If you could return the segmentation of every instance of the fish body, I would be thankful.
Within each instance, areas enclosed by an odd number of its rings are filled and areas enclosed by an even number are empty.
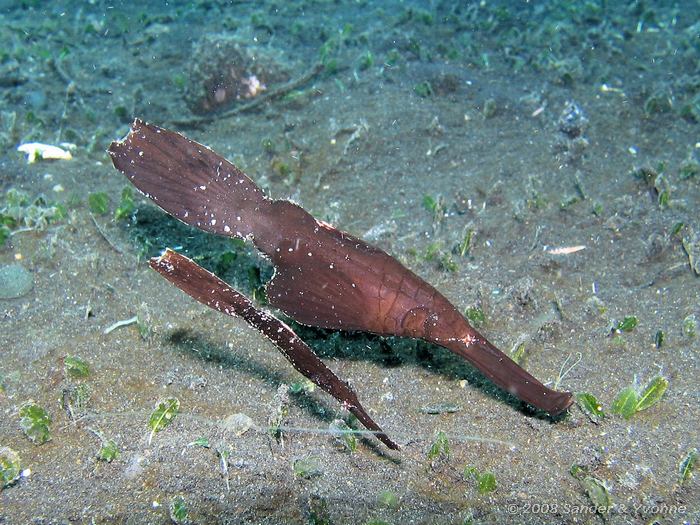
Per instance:
[[[185,223],[212,233],[247,239],[270,259],[275,268],[274,276],[267,286],[269,303],[302,324],[329,329],[368,331],[376,334],[419,338],[444,347],[468,360],[497,385],[526,402],[553,415],[563,412],[574,402],[571,393],[555,391],[545,386],[499,350],[471,326],[465,317],[436,289],[384,251],[316,219],[299,206],[289,201],[269,199],[255,183],[235,166],[209,149],[177,133],[137,120],[125,140],[112,143],[109,150],[114,166],[126,175],[133,184],[163,209]]]

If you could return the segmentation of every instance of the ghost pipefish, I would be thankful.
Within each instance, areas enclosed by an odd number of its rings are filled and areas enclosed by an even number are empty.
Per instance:
[[[267,296],[270,304],[301,324],[328,329],[365,331],[377,334],[419,338],[446,348],[466,359],[497,385],[523,401],[554,416],[566,410],[573,402],[572,393],[549,389],[500,351],[476,330],[441,293],[385,252],[351,235],[315,219],[301,207],[289,201],[269,199],[255,183],[235,166],[206,147],[179,134],[136,119],[124,140],[111,143],[109,151],[114,165],[142,192],[168,213],[187,224],[211,233],[251,240],[257,249],[267,256],[275,267],[274,276],[267,285]]]

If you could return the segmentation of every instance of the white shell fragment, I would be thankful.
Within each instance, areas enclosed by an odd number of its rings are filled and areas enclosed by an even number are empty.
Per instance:
[[[578,245],[576,246],[568,246],[546,249],[547,253],[554,255],[566,255],[578,252],[579,251],[583,250],[587,247],[583,245]]]
[[[72,160],[72,155],[70,151],[57,146],[33,142],[35,143],[25,143],[20,145],[17,150],[26,154],[28,164],[34,163],[38,160]]]

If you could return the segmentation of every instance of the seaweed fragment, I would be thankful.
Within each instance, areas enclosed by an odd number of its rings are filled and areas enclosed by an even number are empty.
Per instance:
[[[21,472],[20,461],[20,457],[16,451],[8,447],[0,447],[0,491],[16,482],[20,477]]]
[[[693,475],[693,471],[695,467],[697,460],[697,449],[691,449],[684,458],[679,465],[679,483],[681,484],[688,480]]]
[[[494,491],[497,487],[497,483],[494,473],[487,471],[480,471],[476,466],[466,466],[463,473],[465,478],[471,478],[476,481],[478,492],[481,494],[487,494]]]
[[[428,451],[426,456],[428,460],[432,461],[442,457],[447,458],[450,454],[450,448],[449,441],[446,435],[443,431],[438,431],[435,433],[435,437]]]
[[[666,391],[669,385],[669,380],[662,376],[655,376],[641,392],[634,386],[628,386],[621,391],[613,402],[611,409],[612,412],[620,415],[627,419],[631,418],[637,412],[645,410],[658,403]]]
[[[593,423],[598,424],[605,416],[602,406],[592,394],[585,392],[581,392],[576,395],[577,401],[581,409]]]
[[[159,432],[171,424],[179,412],[180,406],[180,401],[176,398],[169,398],[159,402],[155,409],[150,415],[148,425],[151,430],[148,440],[149,446],[156,432]]]
[[[433,287],[381,250],[314,218],[300,207],[288,201],[267,199],[256,184],[234,165],[207,148],[177,133],[136,120],[125,140],[112,143],[109,150],[114,166],[128,177],[133,184],[163,209],[185,223],[211,233],[250,240],[270,259],[277,271],[267,287],[268,302],[301,324],[328,329],[365,331],[377,334],[419,338],[442,346],[468,360],[497,385],[524,401],[552,415],[565,411],[573,402],[572,394],[547,388],[479,334],[446,298]],[[346,396],[354,395],[343,382],[318,383],[329,376],[315,354],[282,322],[257,309],[244,297],[217,278],[182,256],[170,251],[151,263],[160,273],[198,300],[231,315],[240,315],[273,340],[293,364],[302,354],[321,376],[306,375],[325,390],[340,388]],[[280,329],[283,339],[270,331]]]
[[[51,439],[50,427],[52,423],[52,419],[43,407],[40,406],[33,401],[28,401],[19,409],[20,427],[30,441],[37,445],[43,444],[47,442]]]

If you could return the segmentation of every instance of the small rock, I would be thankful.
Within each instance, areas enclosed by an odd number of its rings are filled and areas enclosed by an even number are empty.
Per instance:
[[[184,96],[188,106],[195,114],[206,114],[227,108],[253,98],[281,83],[286,81],[292,76],[282,52],[266,46],[253,46],[247,40],[225,34],[206,34],[195,43],[190,54],[190,63],[185,77]]]
[[[587,126],[588,121],[579,105],[575,102],[569,101],[560,115],[558,122],[559,130],[570,139],[574,139],[583,135],[584,131]]]
[[[523,308],[530,306],[537,308],[538,303],[537,301],[536,292],[533,279],[529,276],[525,276],[516,281],[513,285],[508,288],[508,293],[516,303],[516,304]]]
[[[310,479],[321,476],[323,473],[320,458],[312,456],[306,458],[296,459],[293,464],[293,471],[298,476],[305,479]]]
[[[429,414],[433,415],[447,413],[453,413],[458,412],[461,408],[460,406],[452,403],[437,403],[437,404],[425,406],[418,410],[422,413]]]
[[[33,279],[30,272],[20,265],[16,264],[0,266],[0,299],[12,299],[22,297],[31,291],[33,287]]]
[[[664,252],[667,245],[666,239],[661,235],[657,233],[652,233],[647,239],[645,246],[646,255],[647,259],[652,260],[659,260]]]
[[[222,422],[223,428],[234,433],[236,436],[240,436],[255,426],[254,421],[248,415],[241,413],[238,413],[227,416]]]
[[[700,276],[700,233],[695,232],[692,228],[687,228],[687,232],[682,239],[682,245],[686,253],[691,268],[695,273],[695,274]]]

